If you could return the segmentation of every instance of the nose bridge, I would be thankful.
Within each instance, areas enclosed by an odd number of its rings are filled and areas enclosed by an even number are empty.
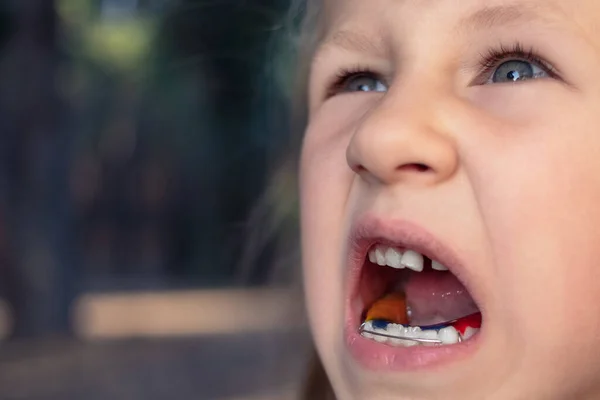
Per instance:
[[[445,180],[452,176],[458,166],[458,156],[453,136],[444,122],[440,110],[443,100],[441,93],[415,89],[412,94],[405,90],[400,93],[388,92],[385,98],[369,113],[365,116],[354,132],[347,150],[347,158],[349,166],[366,180],[389,184],[401,181],[426,184],[431,184]]]

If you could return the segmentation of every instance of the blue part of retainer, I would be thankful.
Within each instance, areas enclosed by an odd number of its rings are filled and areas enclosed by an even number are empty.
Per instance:
[[[429,325],[424,329],[422,330],[440,330],[449,326],[448,324],[440,323],[442,324],[433,325]]]
[[[384,320],[373,320],[371,321],[373,329],[386,329],[389,324],[389,322]]]
[[[378,319],[376,320],[371,320],[372,327],[375,329],[380,329],[385,330],[387,327],[391,322],[384,320]],[[443,323],[439,323],[441,324],[433,325],[428,325],[422,328],[424,330],[440,330],[449,326],[450,325]],[[408,325],[404,325],[402,326],[406,326]]]

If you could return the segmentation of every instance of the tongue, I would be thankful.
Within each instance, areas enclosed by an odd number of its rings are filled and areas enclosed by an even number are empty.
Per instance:
[[[479,312],[478,308],[467,290],[451,272],[424,271],[420,273],[413,274],[405,284],[404,290],[406,294],[407,305],[411,313],[410,317],[411,325],[424,325],[433,324],[463,317],[473,313]]]

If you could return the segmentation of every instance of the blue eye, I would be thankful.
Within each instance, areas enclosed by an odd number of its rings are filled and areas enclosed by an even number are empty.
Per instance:
[[[544,78],[549,76],[545,70],[531,62],[523,60],[510,60],[501,64],[494,70],[492,75],[487,83],[504,83],[517,82],[531,79]]]
[[[367,92],[387,92],[388,88],[382,79],[379,78],[377,74],[369,72],[344,72],[339,76],[338,80],[334,86],[334,91],[338,93]]]
[[[347,80],[345,86],[344,91],[351,92],[387,92],[387,86],[379,79],[374,76],[364,75],[356,75],[358,76],[351,77]]]
[[[482,69],[474,82],[475,85],[479,85],[499,83],[516,83],[529,80],[550,78],[558,80],[562,80],[559,73],[554,66],[538,53],[535,49],[531,48],[528,51],[520,42],[508,47],[502,45],[497,48],[488,49],[487,53],[481,54],[481,58],[480,62]]]

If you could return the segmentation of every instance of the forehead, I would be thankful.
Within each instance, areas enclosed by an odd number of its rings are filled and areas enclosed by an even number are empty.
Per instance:
[[[377,25],[378,30],[393,28],[411,30],[414,26],[443,28],[450,27],[461,29],[467,29],[473,27],[481,28],[521,23],[536,20],[558,23],[569,23],[594,38],[600,39],[600,1],[596,0],[368,0],[326,0],[325,6],[328,19],[326,36],[355,22],[362,24],[371,22]]]

